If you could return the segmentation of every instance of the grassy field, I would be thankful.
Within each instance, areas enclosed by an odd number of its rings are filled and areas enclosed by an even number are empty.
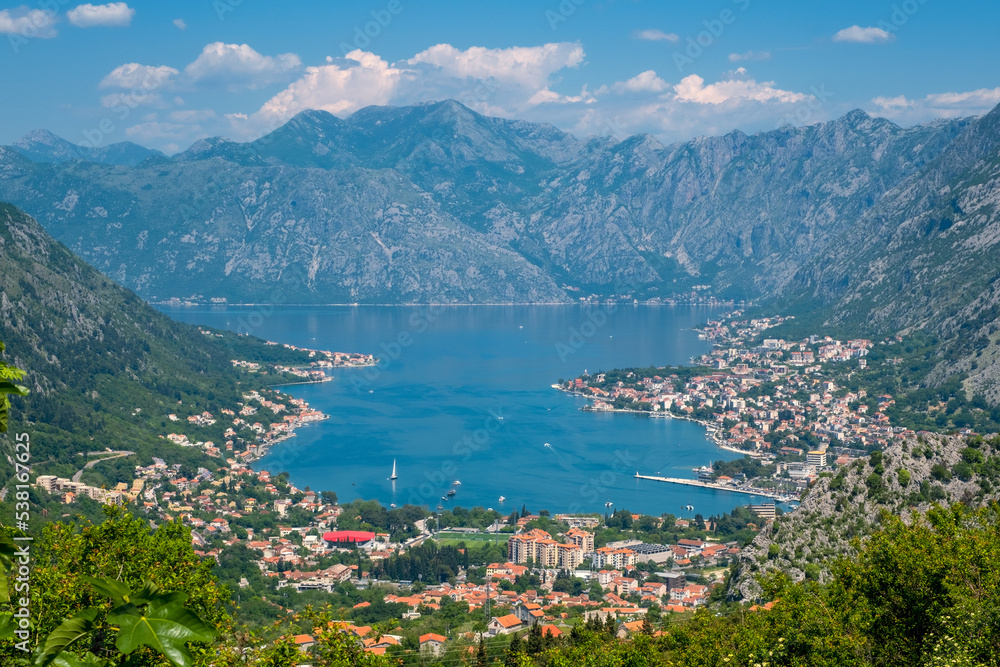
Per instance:
[[[497,544],[506,544],[509,535],[503,534],[498,535],[475,533],[470,534],[441,532],[435,535],[432,539],[440,545],[456,545],[462,542],[468,543],[475,542],[492,542],[496,541]]]

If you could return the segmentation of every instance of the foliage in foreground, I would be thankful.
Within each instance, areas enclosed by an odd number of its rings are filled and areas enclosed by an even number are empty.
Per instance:
[[[972,511],[959,506],[933,509],[924,517],[883,517],[883,528],[860,545],[858,558],[837,563],[832,584],[794,583],[780,576],[768,579],[766,589],[775,602],[770,610],[740,608],[723,616],[704,609],[688,618],[669,617],[663,630],[648,625],[641,634],[624,641],[615,638],[615,627],[582,626],[546,643],[514,640],[503,656],[494,651],[468,653],[461,659],[468,663],[552,667],[564,665],[1000,665],[1000,505]],[[227,591],[218,586],[211,572],[212,561],[201,561],[192,550],[187,529],[168,523],[151,532],[142,521],[110,507],[108,519],[98,526],[53,524],[32,546],[33,652],[45,656],[46,637],[63,636],[67,651],[51,664],[85,665],[88,652],[108,664],[147,667],[190,664],[195,667],[333,665],[429,664],[430,657],[399,649],[389,658],[365,653],[353,637],[343,633],[329,612],[308,610],[259,635],[240,628],[225,608],[240,616]],[[161,618],[176,625],[178,639],[164,644],[136,618]],[[28,664],[10,640],[0,641],[0,664]],[[306,631],[318,641],[309,654],[298,651],[292,637]],[[66,619],[76,619],[77,633],[66,635]],[[128,627],[142,632],[123,639]],[[172,662],[163,654],[164,647],[174,652]],[[176,658],[190,651],[190,662]],[[0,611],[14,611],[8,602]]]
[[[771,610],[746,610],[721,617],[703,609],[688,622],[675,624],[655,638],[646,638],[626,644],[589,635],[577,644],[559,648],[516,664],[555,665],[755,665],[1000,665],[1000,509],[996,505],[973,512],[960,507],[933,509],[925,518],[914,515],[908,524],[896,517],[884,517],[884,528],[867,540],[856,559],[837,564],[834,582],[825,586],[810,582],[794,584],[778,576],[768,581],[768,589],[775,601]]]

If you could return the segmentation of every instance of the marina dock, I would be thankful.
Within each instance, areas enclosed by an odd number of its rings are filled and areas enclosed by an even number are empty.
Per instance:
[[[640,475],[637,471],[634,478],[639,479],[645,479],[662,482],[701,487],[721,491],[740,493],[749,495],[765,497],[784,502],[790,501],[795,499],[782,494],[763,490],[744,488],[689,479],[673,478],[645,475]]]

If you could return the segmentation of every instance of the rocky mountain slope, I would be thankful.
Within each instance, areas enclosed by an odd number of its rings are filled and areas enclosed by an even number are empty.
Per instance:
[[[12,148],[34,162],[49,163],[60,163],[72,160],[83,160],[110,165],[136,166],[150,157],[164,157],[160,151],[146,148],[132,142],[120,142],[103,146],[91,147],[74,144],[46,130],[36,130],[29,133],[10,146]]]
[[[796,580],[807,578],[824,581],[834,558],[855,555],[851,540],[865,537],[877,526],[882,511],[907,518],[912,511],[925,512],[932,503],[978,505],[1000,499],[1000,436],[990,439],[927,435],[876,452],[870,459],[859,459],[831,476],[820,478],[810,489],[798,509],[767,524],[754,541],[740,552],[737,561],[737,574],[732,578],[728,593],[731,598],[752,600],[761,595],[759,578],[769,572],[783,571]]]
[[[789,289],[820,305],[822,320],[882,331],[928,330],[942,338],[937,380],[960,372],[969,376],[965,384],[970,394],[982,394],[994,404],[1000,401],[1000,347],[997,342],[1000,325],[1000,264],[997,260],[1000,222],[1000,107],[969,126],[947,148],[918,173],[904,179],[806,269],[799,274]]]
[[[239,301],[328,302],[560,302],[589,293],[650,297],[689,293],[694,288],[728,298],[759,298],[785,292],[796,274],[842,237],[888,193],[935,161],[976,122],[959,120],[906,129],[857,111],[833,122],[748,136],[738,132],[664,147],[647,135],[616,142],[606,139],[579,140],[550,126],[485,117],[452,101],[401,108],[368,107],[343,120],[325,112],[305,111],[257,142],[238,143],[219,138],[200,141],[174,158],[149,157],[136,167],[82,160],[42,162],[21,150],[0,149],[0,197],[22,206],[58,238],[107,275],[151,299],[199,295]]]
[[[759,301],[787,314],[810,315],[807,321],[870,336],[924,328],[943,341],[931,383],[960,375],[969,393],[1000,404],[1000,265],[994,258],[1000,235],[1000,107],[982,118],[946,120],[907,129],[857,110],[831,122],[748,135],[738,132],[663,147],[650,136],[581,140],[546,125],[481,116],[453,101],[405,107],[367,107],[344,119],[319,111],[305,111],[263,138],[243,144],[220,138],[202,140],[171,159],[117,143],[86,159],[68,159],[74,150],[47,133],[33,133],[13,147],[0,147],[0,196],[33,214],[49,232],[106,275],[150,300],[224,298],[232,302],[313,303],[560,303],[590,294],[644,298],[703,295]]]

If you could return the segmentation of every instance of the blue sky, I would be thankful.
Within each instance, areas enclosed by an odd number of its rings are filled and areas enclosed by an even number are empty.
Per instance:
[[[343,116],[370,104],[404,105],[452,97],[485,114],[552,123],[579,136],[648,132],[667,142],[741,129],[748,132],[821,122],[858,107],[908,126],[936,118],[982,114],[1000,102],[1000,39],[1000,3],[923,0],[811,2],[784,0],[715,0],[700,2],[605,0],[496,1],[368,0],[356,2],[267,2],[263,0],[215,0],[81,4],[74,1],[46,0],[32,4],[0,5],[0,78],[7,101],[0,109],[0,144],[11,142],[34,128],[46,128],[74,142],[100,144],[129,140],[175,153],[201,137],[221,135],[240,140],[256,138],[306,108],[322,108]]]

